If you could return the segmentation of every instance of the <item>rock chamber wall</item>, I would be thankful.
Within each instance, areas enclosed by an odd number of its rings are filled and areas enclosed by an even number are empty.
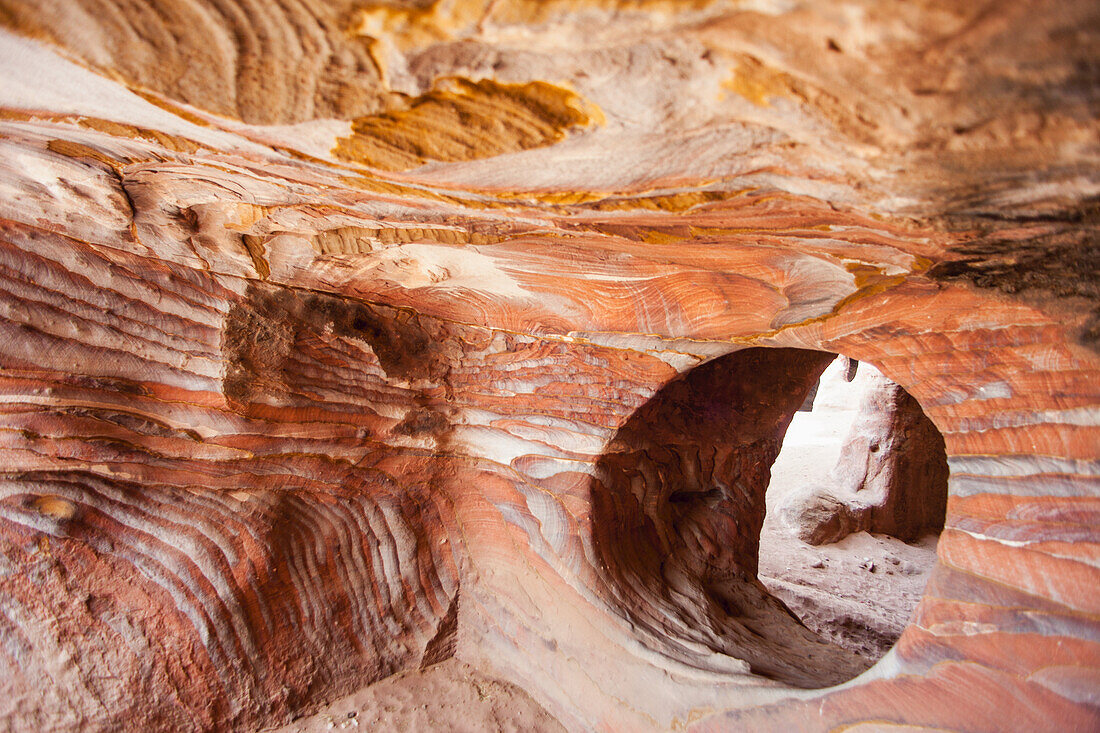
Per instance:
[[[1098,208],[1100,8],[1087,1],[954,2],[623,0],[328,2],[277,0],[0,0],[0,725],[11,730],[252,730],[284,723],[357,688],[449,658],[524,692],[568,730],[1004,730],[1096,730],[1100,725],[1100,356]],[[916,400],[944,437],[951,479],[937,566],[911,623],[885,659],[845,686],[856,670],[811,635],[779,649],[768,639],[783,613],[754,577],[760,484],[788,421],[824,364],[805,351],[837,352],[874,365]],[[788,617],[784,639],[808,634]],[[775,388],[745,388],[748,375]]]

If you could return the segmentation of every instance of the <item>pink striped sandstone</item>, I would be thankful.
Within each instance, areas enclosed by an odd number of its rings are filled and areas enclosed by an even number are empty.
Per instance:
[[[0,19],[67,52],[3,33],[0,102],[0,381],[4,469],[0,483],[0,716],[9,729],[250,729],[283,723],[361,686],[448,656],[521,689],[568,729],[878,729],[901,726],[974,730],[1088,730],[1100,726],[1098,406],[1100,366],[1089,319],[1095,306],[1096,85],[1078,63],[1096,46],[1088,3],[1007,4],[977,12],[924,2],[891,14],[873,4],[737,8],[715,2],[674,13],[611,3],[518,10],[458,3],[376,29],[370,43],[343,31],[378,19],[291,3],[231,15],[237,35],[193,35],[151,18],[13,4]],[[936,569],[914,619],[891,654],[846,687],[808,689],[845,678],[844,660],[809,660],[788,635],[755,641],[735,630],[753,604],[754,536],[722,534],[753,515],[670,514],[668,476],[722,474],[760,459],[715,422],[679,429],[667,384],[710,359],[754,346],[830,350],[874,364],[917,398],[946,439],[952,493]],[[516,109],[493,97],[486,129],[461,160],[381,173],[331,153],[351,118],[397,110],[448,74],[516,85],[549,80],[601,110],[555,145],[494,149],[492,113],[506,124]],[[799,387],[768,393],[790,365],[774,352],[762,362],[727,356],[728,376],[750,363],[764,444]],[[240,52],[196,61],[218,84],[159,77],[157,68],[207,40]],[[712,606],[706,558],[741,578],[721,611]],[[731,450],[726,465],[698,447]]]

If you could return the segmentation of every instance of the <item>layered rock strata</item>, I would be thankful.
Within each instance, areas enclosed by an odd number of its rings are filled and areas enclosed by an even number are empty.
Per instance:
[[[823,730],[902,726],[963,730],[1090,730],[1100,726],[1097,545],[1100,541],[1100,358],[1096,349],[1097,11],[1090,2],[919,3],[659,2],[150,2],[4,0],[0,11],[0,559],[0,719],[9,730],[249,730],[286,723],[350,691],[448,659],[527,696],[568,730]],[[797,407],[814,365],[780,349],[838,352],[874,365],[913,396],[944,437],[951,481],[938,563],[914,618],[891,653],[850,685],[820,688],[856,672],[811,636],[785,647],[756,634],[783,611],[752,578],[759,487],[784,413]]]

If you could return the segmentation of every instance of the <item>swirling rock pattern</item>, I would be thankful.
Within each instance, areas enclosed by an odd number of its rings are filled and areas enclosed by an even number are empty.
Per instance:
[[[1095,729],[1100,726],[1100,461],[1100,357],[1097,350],[1098,20],[1094,3],[1012,0],[978,7],[960,3],[618,2],[610,0],[377,2],[3,0],[0,39],[0,719],[9,730],[248,730],[285,723],[359,687],[450,658],[525,694],[569,730]],[[838,352],[875,365],[912,395],[944,436],[951,481],[938,565],[912,622],[886,658],[849,685],[823,689],[858,670],[788,619],[785,644],[768,635],[783,611],[753,577],[767,459],[820,361],[804,350]]]

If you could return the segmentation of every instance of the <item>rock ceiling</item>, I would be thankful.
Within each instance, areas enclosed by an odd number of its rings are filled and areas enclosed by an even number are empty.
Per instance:
[[[569,730],[867,730],[906,726],[966,730],[1094,730],[1100,726],[1100,353],[1100,219],[1100,7],[1088,2],[618,1],[0,0],[0,591],[0,717],[8,729],[254,729],[280,724],[367,684],[450,657],[525,694]],[[818,359],[790,349],[835,351],[873,364],[911,393],[944,436],[951,475],[946,525],[927,592],[899,643],[879,664],[847,686],[817,689],[846,677],[844,662],[758,620],[778,613],[755,579],[755,536],[740,534],[729,490],[675,504],[673,483],[753,476]]]

